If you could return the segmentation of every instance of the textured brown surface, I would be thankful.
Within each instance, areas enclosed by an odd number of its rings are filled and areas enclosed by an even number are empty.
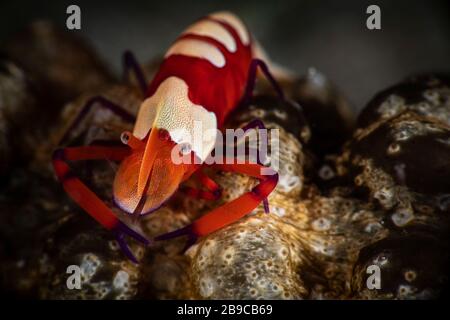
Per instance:
[[[123,255],[113,237],[73,203],[55,180],[50,164],[51,153],[85,102],[93,96],[102,94],[135,114],[143,97],[134,84],[108,80],[108,72],[96,66],[83,71],[89,79],[103,79],[97,85],[82,87],[73,84],[73,74],[82,77],[70,62],[48,60],[57,71],[57,78],[23,62],[30,71],[3,57],[0,78],[0,101],[8,101],[0,106],[0,150],[9,156],[1,164],[3,175],[0,197],[0,259],[1,288],[5,293],[20,297],[51,299],[188,299],[192,298],[213,299],[287,299],[434,298],[447,282],[448,253],[449,167],[448,88],[444,77],[430,76],[407,80],[401,87],[375,97],[360,117],[357,129],[340,150],[351,126],[345,111],[347,103],[340,92],[325,79],[324,85],[311,91],[311,74],[287,85],[293,98],[302,104],[319,105],[339,123],[322,131],[310,126],[307,122],[315,119],[317,127],[322,124],[294,101],[283,103],[272,96],[266,96],[266,87],[262,85],[251,105],[238,110],[231,116],[228,127],[237,128],[256,118],[262,119],[267,127],[280,129],[280,153],[279,184],[269,198],[271,213],[265,214],[261,205],[252,213],[235,223],[201,239],[184,254],[185,238],[159,242],[144,248],[130,240],[131,248],[142,263],[134,265]],[[251,189],[258,182],[242,175],[212,171],[208,173],[224,188],[223,197],[215,202],[200,201],[177,194],[163,208],[137,221],[114,209],[124,222],[151,237],[185,226],[201,215]],[[131,126],[108,111],[96,107],[68,138],[67,145],[85,145],[99,139],[118,140],[120,133]],[[118,164],[111,162],[86,162],[72,165],[77,173],[112,207],[112,180]],[[68,290],[66,267],[72,264],[82,266],[82,290]],[[377,263],[382,270],[382,290],[368,290],[366,267]],[[56,85],[54,113],[23,106],[45,106],[49,83]],[[98,60],[89,49],[75,44],[72,59]],[[332,155],[318,145],[324,137],[321,132],[333,136]],[[22,79],[30,79],[39,90],[35,95]],[[50,56],[56,56],[67,47],[54,46]],[[11,130],[13,122],[7,118],[22,119],[13,127],[32,130]],[[415,95],[414,103],[403,97],[405,91]],[[17,136],[18,145],[10,144],[11,132]],[[146,70],[151,75],[156,65],[150,62]],[[22,162],[8,160],[20,153]],[[51,30],[50,35],[67,36]]]

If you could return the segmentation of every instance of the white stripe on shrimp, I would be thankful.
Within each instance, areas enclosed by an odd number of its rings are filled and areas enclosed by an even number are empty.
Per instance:
[[[227,23],[233,27],[235,29],[244,45],[248,45],[250,42],[250,36],[246,28],[239,18],[230,12],[224,11],[221,12],[214,13],[208,16],[210,16],[210,17]]]
[[[168,51],[165,56],[166,58],[172,55],[178,54],[186,56],[202,58],[207,60],[215,66],[221,68],[225,66],[226,62],[225,58],[221,51],[215,46],[209,43],[202,40],[192,39],[179,39]]]
[[[173,76],[164,80],[153,95],[145,100],[140,107],[136,123],[134,128],[133,135],[139,139],[144,139],[147,135],[152,127],[160,129],[164,129],[168,131],[172,140],[178,144],[189,144],[191,148],[199,158],[203,161],[207,158],[213,149],[216,141],[217,118],[214,113],[207,110],[202,106],[193,103],[189,98],[188,93],[189,89],[185,81],[177,77]]]
[[[216,22],[209,20],[202,20],[192,25],[182,33],[187,35],[188,33],[202,36],[206,36],[215,39],[226,47],[228,51],[232,52],[236,52],[237,48],[236,42],[232,36],[224,26]]]

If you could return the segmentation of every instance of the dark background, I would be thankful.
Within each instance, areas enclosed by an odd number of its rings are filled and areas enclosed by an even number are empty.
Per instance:
[[[210,1],[151,1],[147,0],[111,1],[26,1],[22,0],[6,1],[0,2],[0,44],[12,34],[34,19],[50,19],[65,29],[66,7],[71,4],[80,5],[82,13],[82,29],[78,33],[89,39],[91,43],[118,73],[121,54],[125,49],[132,49],[141,61],[146,61],[158,55],[162,55],[176,36],[194,20],[212,11],[227,9],[233,11],[241,17],[260,41],[274,61],[286,66],[300,74],[305,73],[308,67],[314,66],[337,84],[357,109],[361,109],[368,100],[378,91],[397,82],[411,74],[430,71],[450,72],[450,1],[312,1],[301,0],[279,1],[236,1],[232,0]],[[366,7],[374,3],[381,7],[382,30],[371,31],[366,28]]]

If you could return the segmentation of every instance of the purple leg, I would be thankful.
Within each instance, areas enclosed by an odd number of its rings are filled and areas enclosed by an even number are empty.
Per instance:
[[[266,129],[266,128],[262,120],[258,119],[254,119],[241,128],[246,132],[251,129],[256,129],[254,128],[262,129]],[[269,208],[269,204],[267,198],[263,200],[264,209],[266,213],[270,212]],[[257,163],[262,165],[265,160],[265,154],[261,160],[260,156],[259,151],[257,154]],[[267,140],[262,142],[266,145],[265,149],[267,150]]]
[[[185,253],[190,247],[196,243],[197,239],[197,237],[192,235],[189,235],[188,239],[185,246],[182,251],[182,253]]]
[[[185,246],[182,251],[183,253],[197,241],[197,238],[192,231],[190,225],[180,229],[158,236],[153,239],[156,241],[167,240],[183,236],[188,236],[188,239]]]
[[[242,104],[245,105],[249,104],[253,95],[254,88],[256,81],[256,73],[259,66],[265,76],[269,81],[279,97],[282,101],[286,101],[284,93],[280,86],[276,80],[272,75],[267,65],[263,60],[257,59],[253,59],[250,65],[248,75],[248,79],[246,87],[242,101]]]
[[[241,128],[244,130],[242,131],[246,132],[252,129],[256,129],[254,128],[261,129],[266,129],[266,128],[263,122],[259,119],[254,119]],[[257,163],[262,165],[265,161],[265,157],[262,159],[259,158],[259,151],[257,154]],[[264,149],[267,149],[267,141],[263,141],[264,144],[266,144],[266,148]]]
[[[120,106],[101,96],[95,96],[89,99],[75,119],[68,129],[66,131],[59,143],[60,145],[66,141],[71,131],[73,131],[87,115],[93,106],[100,106],[105,108],[111,111],[120,117],[125,121],[131,123],[135,123],[135,116],[130,113]]]
[[[248,105],[251,101],[253,94],[254,88],[256,81],[256,75],[257,69],[259,66],[265,76],[269,81],[276,92],[280,100],[285,101],[286,99],[283,91],[278,83],[271,73],[267,65],[263,60],[257,59],[253,59],[250,65],[247,84],[242,102],[243,105]],[[259,119],[255,119],[242,128],[246,131],[252,128],[266,129],[264,123]],[[269,204],[267,198],[263,200],[264,208],[265,212],[268,213],[270,212],[269,208]],[[261,165],[261,160],[259,157],[259,151],[258,156],[257,162]],[[263,142],[267,144],[267,141]],[[262,162],[266,161],[264,159]]]
[[[125,234],[133,238],[137,241],[140,242],[146,246],[148,246],[150,243],[147,239],[127,226],[127,225],[120,221],[114,232],[116,234],[116,238],[122,251],[131,261],[137,264],[138,262],[137,258],[136,258],[127,244],[124,238]]]
[[[172,239],[178,237],[187,235],[191,235],[192,233],[190,226],[187,226],[180,229],[170,232],[164,234],[156,237],[155,238],[156,241]]]
[[[137,60],[132,52],[128,50],[124,52],[123,57],[123,61],[124,79],[127,79],[130,71],[131,70],[133,71],[137,80],[141,90],[144,95],[146,94],[147,88],[148,83],[144,73]]]
[[[261,119],[255,119],[251,121],[241,128],[245,131],[243,132],[245,132],[249,130],[250,129],[254,128],[263,129],[267,129]]]

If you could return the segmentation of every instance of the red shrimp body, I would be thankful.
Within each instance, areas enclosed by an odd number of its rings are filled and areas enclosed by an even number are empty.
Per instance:
[[[123,161],[116,175],[114,186],[114,199],[123,210],[142,214],[153,211],[164,203],[178,188],[180,183],[188,178],[211,153],[216,143],[217,129],[221,128],[227,116],[238,104],[244,93],[252,57],[252,47],[251,38],[244,24],[233,14],[226,12],[220,12],[202,18],[185,30],[167,51],[165,58],[148,88],[147,97],[140,107],[133,134],[138,139],[144,142],[140,148],[135,149],[131,155]],[[175,163],[173,156],[176,146],[198,161],[180,164]],[[195,140],[196,135],[201,137]]]
[[[179,77],[187,83],[189,90],[189,97],[191,101],[215,113],[219,127],[221,127],[226,117],[232,109],[236,107],[243,93],[247,81],[247,77],[252,55],[250,36],[245,27],[236,17],[229,13],[218,13],[201,19],[177,39],[174,45],[182,41],[200,41],[214,46],[224,57],[225,65],[221,67],[214,66],[209,60],[202,57],[187,56],[182,53],[174,54],[166,57],[148,89],[148,96],[152,96],[163,80],[171,76]],[[201,26],[214,25],[228,33],[235,45],[233,53],[224,44],[220,34],[210,35],[204,35],[200,32]],[[236,29],[246,33],[243,40]],[[242,42],[247,39],[247,43]],[[211,48],[207,50],[215,50]]]

